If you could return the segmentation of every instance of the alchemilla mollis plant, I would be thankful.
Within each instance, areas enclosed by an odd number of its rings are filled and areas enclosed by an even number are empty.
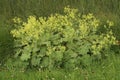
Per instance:
[[[37,18],[34,16],[29,16],[26,22],[23,21],[19,18],[14,18],[14,20],[16,28],[11,31],[12,36],[13,34],[15,45],[15,57],[20,60],[18,61],[25,62],[30,66],[33,67],[43,68],[47,68],[49,69],[57,67],[60,68],[60,67],[65,68],[74,68],[79,67],[84,63],[85,65],[90,63],[90,57],[96,55],[105,55],[106,53],[105,51],[110,49],[110,46],[114,44],[115,44],[115,40],[116,40],[110,27],[113,26],[113,23],[109,21],[108,20],[106,25],[104,25],[106,32],[104,33],[98,33],[98,29],[102,26],[100,26],[100,21],[96,18],[91,13],[86,15],[81,15],[77,9],[72,9],[68,7],[65,7],[64,10],[65,15],[58,14],[52,15],[46,18],[47,17],[41,17]]]

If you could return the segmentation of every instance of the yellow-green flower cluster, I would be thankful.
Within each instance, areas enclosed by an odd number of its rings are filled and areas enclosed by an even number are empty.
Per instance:
[[[114,24],[112,21],[111,21],[107,20],[107,22],[110,27],[115,25]]]
[[[21,18],[15,17],[14,19],[13,17],[13,22],[16,23],[21,23],[22,22]]]
[[[92,48],[94,54],[100,54],[100,51],[102,51],[102,49],[106,49],[110,47],[111,44],[115,44],[116,40],[116,38],[114,37],[112,32],[110,30],[107,34],[103,34],[99,36],[100,37],[95,40],[97,41],[93,41],[93,44],[91,48]]]
[[[34,16],[31,16],[29,17],[27,22],[23,22],[23,23],[19,29],[15,29],[10,32],[13,34],[13,37],[21,39],[21,42],[24,46],[25,43],[29,43],[29,40],[33,40],[34,39],[38,40],[40,35],[45,31],[43,30],[45,29],[41,28],[41,23],[37,20],[36,19]],[[19,21],[19,18],[15,18],[14,20],[15,22],[18,21],[19,23],[18,19]]]
[[[83,14],[82,19],[79,20],[79,29],[82,37],[85,37],[89,35],[89,34],[96,33],[97,29],[98,31],[99,24],[99,20],[94,17],[93,14],[89,13],[91,14],[85,15],[84,16]]]
[[[78,11],[78,9],[70,9],[69,5],[68,7],[66,7],[64,8],[64,12],[68,14],[66,15],[72,18],[76,18],[76,14]]]

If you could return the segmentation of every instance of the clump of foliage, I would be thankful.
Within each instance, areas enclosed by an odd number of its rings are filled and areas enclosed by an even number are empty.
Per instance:
[[[100,21],[93,16],[93,14],[81,15],[77,9],[70,9],[69,7],[65,7],[64,12],[65,14],[63,15],[59,14],[51,15],[51,16],[47,18],[45,17],[41,17],[37,18],[33,16],[28,17],[27,22],[22,21],[20,18],[14,18],[16,29],[12,30],[11,33],[13,35],[15,44],[15,57],[20,60],[18,61],[25,62],[26,62],[27,65],[32,67],[45,68],[49,68],[49,69],[57,67],[70,68],[74,68],[79,67],[84,64],[85,65],[90,63],[90,57],[96,55],[104,55],[107,53],[104,51],[109,50],[110,46],[114,44],[115,42],[115,38],[113,35],[113,33],[110,28],[113,24],[112,22],[108,21],[107,20],[108,24],[106,25],[104,25],[106,30],[106,32],[104,33],[98,33],[98,29],[100,28]]]

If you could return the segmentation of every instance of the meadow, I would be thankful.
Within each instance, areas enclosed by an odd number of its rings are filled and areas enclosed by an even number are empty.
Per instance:
[[[64,7],[69,5],[69,6],[73,8],[77,8],[81,13],[82,14],[93,13],[95,16],[96,17],[102,21],[102,23],[105,23],[106,20],[109,20],[114,22],[114,27],[113,25],[112,29],[115,34],[114,34],[118,41],[119,40],[120,40],[120,15],[120,1],[118,0],[90,0],[92,1],[86,0],[40,0],[0,0],[0,80],[46,80],[119,80],[120,78],[120,68],[119,70],[120,64],[120,47],[119,45],[115,46],[113,46],[110,48],[114,51],[109,51],[109,54],[107,58],[102,59],[98,61],[95,61],[90,65],[84,68],[77,69],[70,71],[72,70],[60,69],[54,69],[50,71],[48,70],[34,70],[29,69],[26,71],[15,68],[8,62],[7,62],[10,58],[14,56],[14,40],[10,32],[14,28],[12,20],[15,17],[19,17],[26,21],[27,17],[31,15],[38,17],[42,16],[47,17],[53,14],[57,13],[64,14],[63,11]],[[105,31],[103,30],[101,29],[101,31]]]
[[[23,71],[16,69],[11,69],[5,70],[4,68],[1,72],[0,70],[0,79],[3,80],[9,80],[7,79],[12,80],[119,80],[120,78],[120,68],[119,70],[120,65],[118,64],[120,64],[119,55],[110,55],[108,59],[106,59],[101,62],[95,62],[90,66],[84,69],[76,69],[71,71],[63,69],[53,69],[52,71],[46,70],[43,71],[39,70],[40,71],[33,70]]]

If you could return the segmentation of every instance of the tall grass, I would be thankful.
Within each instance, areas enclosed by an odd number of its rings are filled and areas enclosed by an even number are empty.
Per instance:
[[[27,16],[33,14],[40,16],[46,16],[50,14],[51,13],[57,12],[61,12],[63,11],[63,7],[67,5],[69,5],[73,7],[80,8],[78,9],[82,12],[87,12],[102,13],[100,12],[108,13],[119,14],[120,16],[120,0],[90,0],[92,1],[86,0],[0,0],[0,12],[1,12],[0,14],[4,14],[6,16]]]
[[[13,55],[13,39],[11,35],[9,33],[9,29],[11,29],[5,26],[1,25],[0,28],[0,65],[4,63],[7,59],[9,57]]]

